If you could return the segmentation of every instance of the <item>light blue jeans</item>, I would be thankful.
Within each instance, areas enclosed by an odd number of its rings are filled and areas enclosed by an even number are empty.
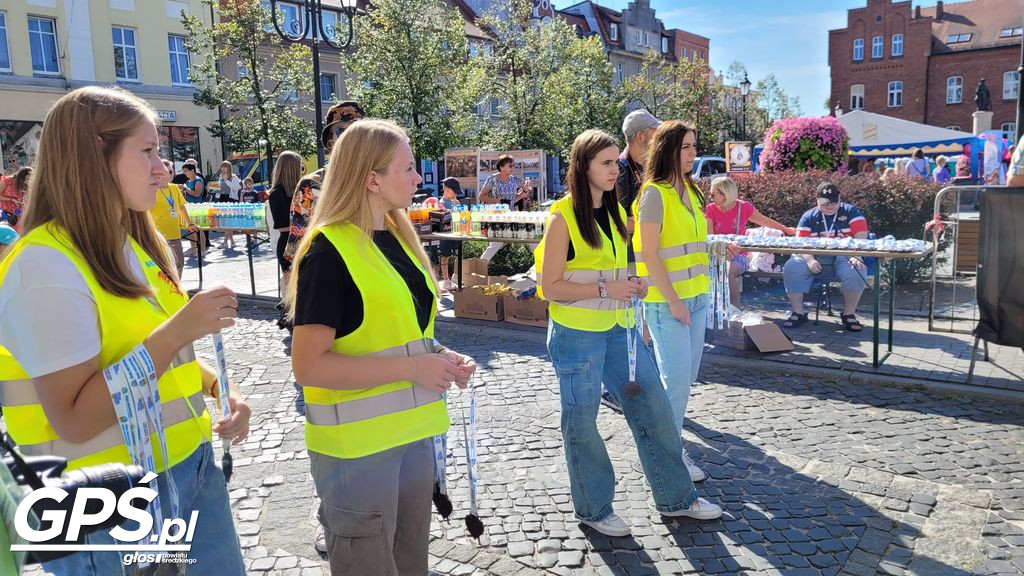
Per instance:
[[[170,469],[178,491],[181,518],[188,522],[194,509],[199,511],[190,551],[183,554],[197,562],[185,565],[188,575],[244,576],[246,572],[229,504],[228,493],[222,471],[214,462],[215,456],[210,442],[203,442],[190,456]],[[114,576],[124,574],[133,575],[137,567],[124,565],[123,558],[133,552],[79,552],[42,564],[45,570],[57,576]],[[170,501],[165,473],[158,476],[158,487],[165,521],[170,518]],[[111,537],[107,529],[86,535],[86,544],[122,544]],[[128,531],[137,528],[139,524],[127,520],[123,525]],[[129,547],[135,543],[122,543]],[[149,569],[159,566],[153,563]],[[165,569],[177,566],[166,565]]]
[[[640,388],[638,393],[627,389],[628,365],[626,330],[618,326],[602,333],[571,329],[551,320],[549,324],[548,347],[560,385],[561,427],[568,468],[571,495],[576,516],[581,520],[599,521],[612,514],[615,482],[614,470],[603,440],[597,428],[597,418],[602,386],[618,400],[632,432],[640,459],[658,511],[669,512],[687,508],[699,497],[693,483],[679,455],[681,450],[680,436],[675,433],[667,400],[650,353],[638,337],[636,381]]]
[[[709,296],[705,294],[682,300],[690,313],[690,325],[687,326],[672,316],[669,305],[664,302],[644,302],[645,316],[653,344],[661,376],[661,382],[667,393],[674,419],[676,434],[681,437],[685,413],[692,386],[697,377],[705,340],[706,321],[709,308]]]

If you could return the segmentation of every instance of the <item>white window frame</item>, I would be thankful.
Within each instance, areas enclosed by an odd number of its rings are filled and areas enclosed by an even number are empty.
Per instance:
[[[963,100],[963,76],[952,76],[947,77],[946,86],[946,104],[960,104]]]
[[[619,26],[615,23],[610,24],[609,34],[611,41],[618,41],[619,37]]]
[[[1003,100],[1015,100],[1019,97],[1020,89],[1020,79],[1017,70],[1012,70],[1004,73],[1003,78]]]
[[[883,58],[884,54],[884,36],[873,36],[872,39],[872,46],[871,59],[878,59]]]
[[[643,46],[649,46],[649,34],[647,31],[643,31],[642,36],[643,34]]]
[[[892,38],[891,51],[891,55],[894,57],[899,57],[903,56],[904,52],[904,34],[900,33],[896,34],[893,34]]]
[[[853,61],[864,61],[864,38],[856,38],[853,43]]]
[[[120,82],[140,82],[138,50],[137,43],[138,33],[135,28],[124,26],[112,25],[112,41],[115,58],[114,63],[115,79]],[[135,76],[131,77],[127,75],[128,71],[128,58],[127,56],[129,48],[133,54],[135,62]],[[122,51],[122,60],[124,67],[124,75],[119,75],[116,62],[116,54],[119,47]],[[120,44],[113,42],[113,30],[120,30],[122,39]],[[131,32],[133,39],[132,45],[127,44],[125,37],[125,32]]]
[[[662,52],[664,53],[668,53],[669,51],[669,38],[667,37],[663,37],[661,38],[661,42]]]
[[[1009,38],[1017,36],[1024,34],[1024,27],[1008,27],[1010,28],[1005,28],[1000,31],[999,38]]]
[[[619,85],[624,82],[624,78],[625,74],[624,65],[623,63],[619,62],[616,67],[616,73],[618,80]]]
[[[850,110],[862,110],[864,107],[865,85],[861,84],[856,84],[850,86]]]
[[[237,76],[239,80],[248,76],[248,70],[246,64],[241,61],[237,61]]]
[[[0,65],[0,71],[6,72],[10,72],[12,68],[10,50],[8,39],[7,26],[6,20],[7,12],[0,9],[0,36],[2,36],[0,48],[2,48],[7,58],[6,66]]]
[[[949,34],[946,39],[946,44],[952,44],[970,42],[974,33],[962,33],[960,34]]]
[[[36,69],[33,61],[32,67],[33,74],[51,76],[58,76],[61,74],[60,69],[60,58],[58,48],[56,19],[44,16],[29,14],[27,17],[27,23],[33,20],[46,21],[51,23],[53,32],[49,33],[40,31],[28,31],[30,45],[34,37],[38,37],[41,44],[44,35],[52,38],[52,43],[53,51],[56,56],[57,71]],[[45,47],[40,44],[41,49]],[[31,47],[29,51],[31,53]]]
[[[903,101],[903,81],[891,81],[888,83],[887,100],[887,104],[889,108],[897,108],[902,107]]]
[[[635,30],[634,29],[634,33],[635,45],[641,45],[641,32],[639,29]]]
[[[188,73],[191,66],[191,57],[185,46],[185,36],[173,34],[168,34],[168,51],[170,67],[170,80],[172,86],[192,86],[188,78]],[[183,81],[175,82],[174,79],[175,68],[180,67],[182,55],[186,62],[186,67],[184,71]],[[176,45],[172,50],[171,39],[180,39],[181,45],[183,51],[178,51]],[[182,77],[182,70],[178,69],[178,74],[180,80]]]
[[[1010,122],[1001,124],[1001,130],[1008,141],[1012,142],[1016,140],[1016,122]]]
[[[331,73],[323,73],[322,71],[320,81],[321,103],[328,103],[333,102],[333,98],[337,96],[338,88],[338,75]],[[330,77],[332,86],[332,91],[329,95],[324,93],[324,89],[323,80]]]

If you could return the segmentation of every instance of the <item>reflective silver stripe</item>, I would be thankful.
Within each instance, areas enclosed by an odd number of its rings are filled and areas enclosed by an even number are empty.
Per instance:
[[[626,302],[608,298],[603,299],[599,298],[592,298],[590,299],[571,301],[555,301],[558,305],[562,306],[595,310],[611,311],[626,307]]]
[[[305,406],[306,418],[309,423],[321,426],[348,424],[408,410],[442,400],[441,394],[416,386],[412,387],[370,397],[328,405],[311,404],[307,402]]]
[[[692,279],[702,275],[709,275],[709,269],[707,264],[698,264],[681,270],[672,271],[668,273],[669,280],[673,283]]]
[[[185,364],[196,361],[196,357],[193,344],[188,344],[180,350],[171,361],[170,368],[176,368]]]
[[[7,406],[15,406],[35,404],[39,403],[35,390],[30,379],[24,379],[20,380],[10,380],[0,382],[0,405]]]
[[[659,249],[658,254],[659,258],[663,260],[697,253],[707,252],[706,242],[702,241],[696,241],[667,247]],[[640,251],[635,254],[636,262],[644,262],[644,256]]]
[[[19,445],[20,452],[29,456],[56,455],[72,460],[84,457],[119,445],[123,443],[120,426],[115,424],[94,437],[83,443],[73,443],[59,439],[32,445]],[[203,395],[201,391],[187,398],[179,398],[162,405],[165,426],[169,427],[176,424],[186,421],[193,416],[186,402],[191,404],[197,415],[202,415],[206,408],[203,399]]]
[[[421,339],[412,341],[404,345],[395,346],[372,353],[367,354],[364,356],[379,357],[410,357],[412,356],[433,353],[434,349],[434,339]]]
[[[563,280],[578,283],[597,283],[602,273],[607,281],[614,281],[625,277],[627,273],[627,268],[618,268],[616,269],[594,270],[579,269],[575,270],[569,270],[564,273],[562,278]],[[537,278],[537,283],[542,285],[542,276],[538,271]]]

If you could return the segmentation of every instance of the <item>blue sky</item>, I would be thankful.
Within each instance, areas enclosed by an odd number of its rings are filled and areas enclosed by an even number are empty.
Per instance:
[[[824,115],[825,111],[823,104],[830,91],[828,59],[828,30],[845,27],[847,9],[867,6],[867,0],[705,0],[696,1],[676,0],[651,0],[652,7],[667,28],[678,28],[711,38],[711,66],[716,72],[725,72],[733,61],[739,61],[746,65],[752,84],[773,72],[782,87],[789,95],[799,97],[803,115]],[[619,10],[626,8],[630,0],[595,0],[599,4]],[[922,3],[915,0],[914,4],[931,5],[935,2]]]

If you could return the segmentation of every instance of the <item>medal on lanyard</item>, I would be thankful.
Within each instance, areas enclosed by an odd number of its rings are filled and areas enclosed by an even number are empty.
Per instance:
[[[216,331],[212,336],[214,347],[214,354],[219,386],[219,400],[221,415],[221,420],[229,420],[231,413],[229,398],[229,387],[222,335]],[[230,479],[233,468],[233,458],[230,451],[230,440],[225,438],[222,442],[223,455],[222,460],[222,468],[226,484]]]
[[[471,384],[468,388],[470,408],[470,415],[468,421],[468,432],[467,428],[467,419],[465,413],[465,402],[462,403],[462,424],[464,436],[470,494],[470,512],[465,518],[466,527],[471,536],[479,540],[484,531],[483,523],[478,516],[476,496],[478,479],[475,418],[475,391]]]
[[[627,322],[626,333],[628,364],[628,380],[625,386],[625,393],[630,397],[634,397],[638,395],[642,392],[642,388],[636,381],[636,373],[638,346],[638,339],[639,335],[642,331],[642,300],[634,295],[631,299],[631,308],[627,312]],[[632,313],[632,320],[628,317],[630,310]]]

